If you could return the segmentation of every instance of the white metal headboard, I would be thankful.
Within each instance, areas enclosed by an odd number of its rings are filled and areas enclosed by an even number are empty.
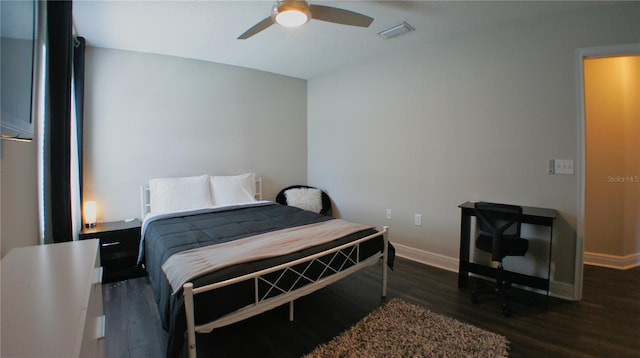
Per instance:
[[[140,193],[141,213],[140,220],[143,220],[147,214],[151,212],[150,193],[150,189],[148,184],[140,186]],[[255,199],[262,200],[262,177],[256,177]]]

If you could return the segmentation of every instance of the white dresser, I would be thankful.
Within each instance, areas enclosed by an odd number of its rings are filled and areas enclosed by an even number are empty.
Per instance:
[[[1,261],[0,271],[1,279],[1,330],[0,357],[104,357],[104,330],[105,318],[103,314],[99,243],[96,239],[64,243],[18,248],[11,250]]]

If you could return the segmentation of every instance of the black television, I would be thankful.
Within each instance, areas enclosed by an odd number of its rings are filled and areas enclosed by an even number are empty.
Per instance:
[[[1,109],[0,123],[1,129],[0,138],[7,140],[31,141],[34,137],[35,125],[35,93],[37,89],[40,45],[41,39],[39,32],[43,30],[39,24],[40,18],[41,2],[32,0],[24,1],[14,1],[0,0],[0,65],[1,69],[0,78],[0,105]]]

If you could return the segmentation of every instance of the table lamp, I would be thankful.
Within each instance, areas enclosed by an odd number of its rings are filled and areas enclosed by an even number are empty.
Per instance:
[[[96,225],[97,210],[96,201],[87,201],[84,206],[84,210],[85,224],[86,227],[95,227]]]

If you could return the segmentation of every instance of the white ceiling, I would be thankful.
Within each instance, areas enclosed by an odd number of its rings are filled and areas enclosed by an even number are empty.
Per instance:
[[[395,51],[423,46],[431,41],[466,32],[474,31],[545,14],[568,11],[581,7],[603,5],[603,2],[551,1],[312,1],[309,3],[337,7],[365,14],[375,19],[369,29],[340,25],[313,20],[298,29],[288,29],[275,25],[246,40],[235,39],[243,32],[269,15],[273,1],[90,1],[76,0],[73,4],[74,24],[77,34],[84,37],[90,46],[176,56],[239,66],[305,79],[310,79],[363,60]],[[386,40],[376,34],[382,30],[398,24],[403,21],[410,23],[416,30],[397,38]]]

